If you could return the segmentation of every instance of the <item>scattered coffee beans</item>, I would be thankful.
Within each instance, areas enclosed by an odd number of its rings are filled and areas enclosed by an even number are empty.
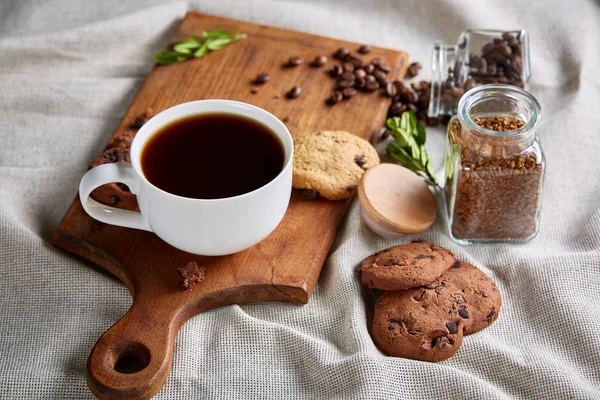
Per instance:
[[[293,87],[293,88],[289,90],[286,94],[286,98],[290,99],[294,99],[300,96],[301,92],[302,91],[300,87],[296,86]]]
[[[359,53],[362,54],[366,54],[370,53],[372,49],[371,46],[366,45],[362,45],[358,50]]]
[[[409,66],[406,73],[407,78],[412,78],[417,76],[422,66],[419,62],[414,62],[409,65]]]
[[[147,108],[145,113],[140,115],[136,118],[134,122],[131,126],[132,128],[137,129],[141,128],[149,119],[155,115],[154,111],[150,108]]]
[[[319,67],[324,66],[327,62],[328,60],[326,56],[317,56],[313,61],[311,64],[311,66],[315,67]]]
[[[300,65],[304,62],[303,61],[300,57],[295,56],[288,58],[287,66],[291,67],[295,67]]]
[[[492,154],[496,153],[496,156],[484,156],[474,144],[467,145],[461,135],[461,125],[455,118],[449,128],[451,136],[456,143],[464,143],[461,147],[457,181],[456,194],[453,208],[452,235],[459,239],[526,239],[535,233],[543,169],[543,165],[539,162],[537,154],[533,153],[510,156],[503,155],[504,147],[492,148]],[[512,117],[488,117],[474,119],[475,123],[484,128],[497,131],[509,131],[517,129],[524,125],[523,121]]]
[[[253,83],[257,85],[260,85],[265,83],[269,81],[270,79],[270,75],[266,73],[260,73],[262,74],[258,74],[256,78],[254,79]]]

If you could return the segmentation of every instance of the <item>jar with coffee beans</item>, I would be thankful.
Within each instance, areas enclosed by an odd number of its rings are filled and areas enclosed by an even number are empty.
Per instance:
[[[486,84],[508,84],[525,88],[530,77],[529,37],[527,31],[506,31],[469,29],[462,32],[456,45],[445,45],[439,42],[435,42],[432,57],[432,76],[431,93],[428,112],[429,117],[451,116],[455,114],[460,99],[463,94],[474,87]]]
[[[444,189],[450,236],[460,244],[484,242],[524,242],[533,238],[538,230],[542,185],[546,163],[537,128],[541,118],[541,109],[537,100],[530,94],[517,86],[502,84],[478,86],[467,92],[459,101],[457,113],[448,124],[445,172],[446,183]]]

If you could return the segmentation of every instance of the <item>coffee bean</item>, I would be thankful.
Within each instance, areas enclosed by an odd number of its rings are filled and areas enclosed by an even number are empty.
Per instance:
[[[340,80],[355,80],[356,78],[355,74],[352,72],[346,71],[341,75]]]
[[[311,65],[314,67],[319,67],[324,66],[327,62],[328,60],[326,56],[316,56]]]
[[[269,81],[270,79],[270,75],[266,73],[260,73],[262,74],[258,74],[254,80],[253,83],[258,85],[263,84]]]
[[[366,79],[364,78],[357,78],[355,81],[355,85],[353,86],[357,89],[364,89],[366,85]]]
[[[294,56],[288,59],[287,65],[290,67],[295,67],[300,65],[304,62],[303,61],[300,57]]]
[[[343,70],[347,72],[353,72],[355,68],[353,64],[349,62],[344,62],[342,66]]]
[[[368,82],[376,82],[377,80],[375,76],[371,74],[367,74],[365,77],[365,78],[368,84]]]
[[[330,76],[335,77],[333,78],[341,76],[344,71],[343,71],[342,67],[338,65],[333,65],[329,71]]]
[[[370,53],[372,49],[371,46],[367,45],[363,45],[359,47],[358,52],[361,54],[366,54]]]
[[[358,52],[354,51],[352,51],[348,54],[347,58],[349,61],[354,60],[362,60],[361,56]]]
[[[414,62],[409,65],[409,66],[406,74],[408,78],[412,78],[418,75],[419,72],[422,67],[422,65],[418,62]]]
[[[328,104],[336,104],[342,101],[343,99],[343,95],[341,91],[333,91],[331,95],[327,100]]]
[[[310,189],[302,189],[301,192],[302,196],[307,199],[309,200],[313,200],[318,198],[320,195],[321,194],[317,191]]]
[[[388,83],[388,79],[385,73],[379,70],[376,70],[373,74],[374,77],[376,78],[380,85],[385,85]]]
[[[300,96],[300,95],[302,91],[300,87],[298,86],[294,86],[293,88],[289,90],[286,94],[286,97],[289,99],[294,99]]]
[[[367,74],[364,69],[356,69],[354,72],[354,74],[357,79],[360,78],[365,78]]]
[[[446,323],[446,327],[451,335],[457,332],[458,327],[456,323],[452,321],[450,321]]]
[[[349,62],[354,65],[355,68],[363,68],[365,64],[363,60],[361,59],[350,59]]]
[[[344,89],[343,88],[342,93],[345,99],[348,99],[353,96],[357,94],[357,90],[352,87],[348,87]]]
[[[367,74],[372,74],[375,70],[375,66],[372,64],[368,64],[366,65],[365,65],[363,69],[364,69]]]
[[[406,110],[406,106],[405,106],[400,102],[394,102],[391,106],[389,111],[392,116],[401,116],[402,113]],[[403,109],[401,108],[404,107]]]
[[[346,88],[353,87],[355,83],[355,82],[354,78],[353,80],[342,80],[338,81],[337,86],[337,88],[342,89]]]
[[[378,82],[376,81],[368,81],[368,79],[365,86],[365,90],[369,92],[371,92],[377,90],[380,86]],[[369,76],[368,74],[367,78]]]
[[[417,92],[409,89],[403,93],[401,93],[401,97],[402,99],[405,103],[414,104],[418,102],[419,98],[419,96]]]
[[[358,156],[356,156],[354,160],[356,164],[360,167],[362,167],[367,161],[365,157],[360,155]]]
[[[381,58],[377,57],[373,59],[372,58],[371,63],[372,65],[377,66],[381,64],[383,62]]]
[[[391,67],[385,64],[380,64],[376,66],[378,67],[377,68],[383,72],[387,74],[388,73],[391,71]]]
[[[387,97],[394,97],[396,94],[397,93],[395,85],[391,82],[388,82],[386,86],[385,87],[385,93]]]
[[[348,49],[344,48],[340,48],[334,53],[334,57],[337,59],[341,60],[345,60],[347,56],[348,56],[350,52]]]
[[[468,319],[469,318],[469,314],[467,310],[464,308],[460,308],[458,312],[459,316],[464,319]]]
[[[408,111],[411,111],[416,113],[418,110],[418,109],[415,104],[407,104]]]

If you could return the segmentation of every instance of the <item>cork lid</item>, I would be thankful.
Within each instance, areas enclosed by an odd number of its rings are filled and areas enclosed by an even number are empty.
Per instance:
[[[412,234],[422,232],[429,228],[435,220],[436,214],[436,200],[426,183],[421,178],[411,171],[401,166],[389,163],[385,163],[376,166],[366,171],[361,180],[358,187],[359,199],[363,210],[374,223],[385,230],[400,234]]]

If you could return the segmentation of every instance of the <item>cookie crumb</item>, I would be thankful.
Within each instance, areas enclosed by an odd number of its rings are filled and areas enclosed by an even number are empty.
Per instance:
[[[155,115],[155,113],[152,108],[147,108],[145,113],[137,117],[131,127],[135,129],[138,129],[142,127],[147,121]]]
[[[186,289],[191,289],[198,283],[202,282],[205,278],[205,267],[199,267],[196,262],[189,262],[186,267],[182,268],[177,268],[177,271],[183,280],[183,287]]]

